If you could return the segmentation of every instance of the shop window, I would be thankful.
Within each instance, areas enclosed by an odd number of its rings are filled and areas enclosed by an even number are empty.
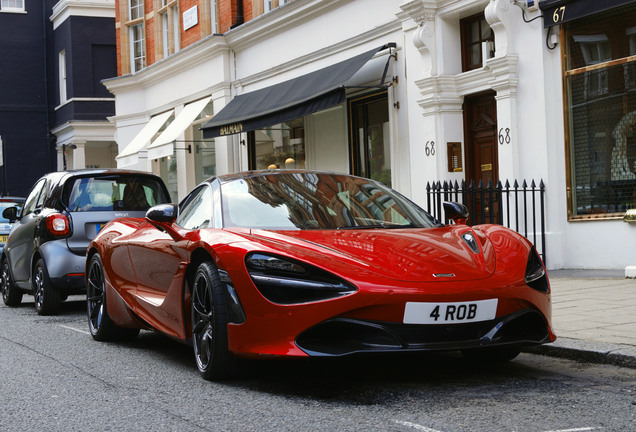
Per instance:
[[[489,58],[494,56],[494,34],[492,30],[485,19],[484,14],[480,13],[464,19],[460,20],[462,67],[463,72],[483,67],[483,60],[484,56]]]
[[[190,128],[191,132],[187,135],[192,137],[191,147],[194,159],[195,184],[198,184],[212,176],[216,175],[216,155],[214,139],[204,139],[202,130],[200,128],[203,124],[213,117],[213,102],[211,101],[203,110],[192,124]]]
[[[175,203],[178,202],[178,186],[177,165],[176,150],[173,155],[153,161],[153,172],[161,177],[165,184],[170,194],[171,202]]]
[[[300,118],[255,131],[252,136],[250,147],[250,169],[301,169],[305,168],[305,144],[304,119]]]
[[[636,208],[636,101],[635,70],[636,32],[633,24],[636,19],[636,6],[630,5],[566,24],[564,32],[567,45],[564,50],[566,102],[566,124],[568,129],[566,143],[568,171],[568,188],[571,192],[568,203],[570,219],[579,219],[597,217],[621,217],[627,209]]]
[[[391,164],[388,97],[386,92],[350,100],[349,105],[351,136],[351,170],[353,174],[377,180],[391,187]]]

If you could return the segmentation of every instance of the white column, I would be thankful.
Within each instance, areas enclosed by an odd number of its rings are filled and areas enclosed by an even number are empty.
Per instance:
[[[66,153],[71,153],[71,161],[67,160],[67,166],[76,169],[81,169],[86,168],[86,160],[85,156],[86,146],[86,141],[74,141],[73,144],[77,147],[71,151]]]

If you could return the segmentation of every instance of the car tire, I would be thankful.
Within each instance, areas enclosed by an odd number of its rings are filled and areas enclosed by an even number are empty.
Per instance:
[[[45,262],[42,258],[39,258],[36,263],[33,270],[32,281],[34,299],[36,311],[40,315],[54,315],[59,312],[61,301],[61,292],[53,286],[49,277]]]
[[[90,259],[87,272],[87,314],[90,333],[94,340],[101,341],[105,341],[121,339],[133,339],[139,334],[139,329],[129,328],[122,328],[113,323],[108,313],[106,299],[105,281],[103,264],[99,255],[95,253]]]
[[[197,367],[205,380],[219,380],[232,378],[237,373],[237,358],[228,350],[227,315],[223,286],[216,266],[210,262],[202,262],[197,269],[192,282],[191,294],[192,340]]]
[[[8,260],[4,259],[2,262],[1,271],[1,284],[2,296],[4,304],[11,307],[15,307],[20,305],[23,297],[23,292],[18,289],[13,282],[9,266]]]
[[[500,347],[488,347],[461,351],[464,358],[472,363],[479,364],[489,364],[504,363],[512,360],[520,354],[521,350],[515,346],[504,346]]]

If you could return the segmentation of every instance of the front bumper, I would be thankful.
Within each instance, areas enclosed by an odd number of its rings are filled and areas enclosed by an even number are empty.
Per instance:
[[[325,321],[305,331],[296,338],[296,345],[309,356],[341,356],[365,352],[448,351],[510,345],[521,346],[542,344],[550,341],[549,325],[538,311],[531,309],[525,309],[493,320],[466,324],[432,325],[419,325],[372,321],[347,318],[336,318]]]

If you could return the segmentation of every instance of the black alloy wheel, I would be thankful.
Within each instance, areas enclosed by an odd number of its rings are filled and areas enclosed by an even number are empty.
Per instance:
[[[92,338],[98,341],[105,341],[117,339],[131,339],[137,336],[139,329],[127,328],[122,328],[115,325],[112,321],[108,313],[106,303],[106,296],[104,270],[99,254],[94,254],[90,259],[88,266],[87,277],[87,312],[89,328]]]
[[[32,282],[34,293],[34,299],[36,311],[40,315],[54,315],[58,313],[61,305],[61,296],[60,291],[53,286],[48,275],[45,263],[43,259],[39,258],[34,267],[32,277]]]
[[[11,307],[20,306],[23,296],[23,292],[18,289],[13,283],[7,259],[6,258],[2,261],[1,274],[1,284],[2,296],[4,304]]]
[[[192,340],[196,362],[199,370],[206,380],[218,380],[232,378],[237,370],[237,360],[228,349],[227,316],[223,286],[216,267],[212,262],[204,262],[199,265],[194,276],[191,291]]]

